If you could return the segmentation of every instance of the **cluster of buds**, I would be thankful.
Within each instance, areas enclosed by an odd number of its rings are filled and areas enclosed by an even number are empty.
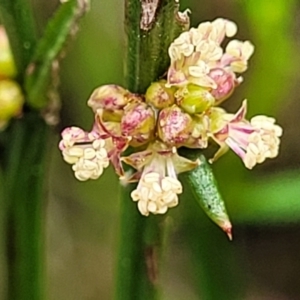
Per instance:
[[[9,121],[13,117],[18,116],[21,112],[24,101],[23,95],[20,87],[18,83],[12,79],[16,76],[16,70],[9,43],[4,27],[0,25],[0,131],[5,129]]]
[[[176,175],[191,170],[200,164],[199,160],[193,161],[178,155],[177,148],[184,147],[199,149],[207,148],[210,142],[216,142],[220,147],[210,162],[214,161],[222,155],[230,148],[241,158],[245,166],[249,169],[269,158],[277,157],[282,129],[276,124],[274,119],[266,116],[255,116],[249,122],[246,118],[247,106],[246,99],[236,114],[229,113],[217,106],[228,98],[242,81],[240,74],[246,71],[249,59],[255,49],[249,41],[230,40],[224,51],[221,45],[225,37],[233,37],[237,30],[235,23],[220,18],[210,22],[206,22],[181,34],[169,47],[169,52],[171,63],[167,73],[167,77],[151,84],[144,95],[137,95],[117,85],[107,85],[97,88],[92,94],[88,102],[95,115],[95,121],[91,131],[86,132],[76,127],[67,128],[62,133],[60,148],[67,163],[72,164],[75,175],[79,180],[95,179],[102,175],[103,171],[111,162],[122,182],[138,182],[137,188],[131,194],[133,201],[137,202],[139,211],[146,216],[150,214],[164,214],[168,209],[178,204],[178,195],[182,193],[182,186]],[[123,163],[131,166],[137,172],[125,172]],[[131,151],[130,156],[121,156],[128,147]]]

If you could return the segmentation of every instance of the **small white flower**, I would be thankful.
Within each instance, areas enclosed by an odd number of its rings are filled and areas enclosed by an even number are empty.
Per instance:
[[[178,205],[178,195],[182,193],[182,186],[180,182],[177,178],[177,174],[183,172],[188,171],[199,165],[199,161],[191,161],[178,155],[175,147],[170,149],[165,145],[159,142],[156,142],[148,147],[148,149],[144,151],[134,153],[127,157],[122,158],[123,161],[139,171],[126,179],[128,183],[139,180],[138,186],[131,194],[132,199],[137,202],[138,208],[142,215],[148,216],[150,213],[157,214],[163,214],[167,212],[168,208],[174,207]]]
[[[105,148],[104,149],[105,144],[105,140],[95,140],[92,144],[84,147],[82,154],[77,161],[72,167],[76,178],[81,181],[85,181],[89,179],[95,179],[99,178],[102,174],[105,168],[107,168],[109,164],[108,154]]]
[[[105,141],[98,136],[95,132],[88,133],[77,127],[71,127],[65,129],[62,133],[62,139],[59,145],[64,159],[67,163],[71,164],[76,178],[81,181],[84,181],[90,179],[97,179],[102,175],[104,168],[107,168],[109,164],[109,160],[107,151],[105,147]]]
[[[132,192],[131,196],[133,200],[138,202],[138,209],[140,210],[141,214],[147,216],[151,213],[156,214],[163,214],[167,212],[168,208],[174,207],[178,205],[178,194],[182,194],[182,186],[179,180],[175,177],[168,176],[164,176],[156,172],[143,173],[138,185],[137,189]]]
[[[244,162],[247,168],[252,169],[256,163],[262,163],[267,158],[273,158],[277,156],[279,151],[280,140],[279,138],[282,134],[282,128],[274,123],[276,119],[265,116],[256,116],[251,119],[250,123],[253,127],[256,130],[249,136],[248,141],[249,142],[244,159]]]
[[[233,116],[229,114],[223,116],[225,119],[229,119],[226,125],[217,132],[213,137],[217,143],[219,143],[221,147],[212,160],[213,161],[224,153],[228,146],[241,158],[248,169],[252,169],[255,165],[263,162],[268,158],[273,158],[277,156],[279,151],[280,139],[279,139],[282,134],[282,129],[279,125],[275,124],[275,119],[267,116],[254,116],[249,123],[245,118],[247,107],[246,101],[244,101],[242,106],[238,112]]]
[[[254,51],[254,46],[248,41],[246,41],[242,42],[237,40],[233,40],[231,41],[230,41],[226,48],[226,52],[227,56],[225,55],[231,70],[232,71],[238,73],[240,73],[245,72],[248,66],[248,61]]]
[[[254,47],[249,41],[243,42],[235,40],[230,42],[226,48],[226,52],[223,51],[221,44],[225,37],[231,37],[235,35],[237,31],[237,27],[235,23],[225,19],[219,18],[211,22],[202,23],[196,28],[192,28],[187,32],[182,33],[169,47],[169,55],[171,59],[171,65],[168,71],[168,86],[183,86],[189,83],[193,83],[202,87],[208,87],[212,89],[216,89],[217,85],[209,75],[210,71],[216,68],[223,69],[225,73],[231,73],[233,76],[233,81],[238,83],[236,78],[234,72],[241,73],[247,69],[247,62],[254,51]]]

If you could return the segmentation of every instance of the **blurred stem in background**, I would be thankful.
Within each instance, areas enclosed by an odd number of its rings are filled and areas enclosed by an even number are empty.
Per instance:
[[[44,299],[44,282],[45,276],[44,264],[45,260],[44,253],[44,226],[45,220],[43,194],[43,183],[45,176],[46,152],[47,148],[48,128],[44,121],[35,113],[29,113],[21,120],[16,121],[12,129],[10,136],[11,142],[8,148],[9,154],[6,183],[7,195],[7,213],[6,217],[7,223],[7,250],[8,272],[8,299]]]
[[[47,144],[47,126],[37,112],[32,111],[24,114],[23,118],[12,123],[7,133],[9,137],[5,146],[4,177],[5,188],[6,228],[7,269],[8,275],[7,300],[17,299],[31,299],[35,300],[42,299],[44,294],[44,251],[43,226],[44,222],[43,205],[43,187],[45,155]],[[19,80],[22,85],[26,68],[30,61],[36,41],[32,11],[28,1],[18,0],[14,1],[0,1],[1,17],[7,31],[18,70]]]
[[[44,240],[45,236],[44,223],[45,225],[43,184],[47,176],[45,175],[46,157],[48,142],[48,132],[50,127],[45,121],[43,117],[49,121],[56,119],[53,98],[57,99],[56,82],[57,78],[51,77],[55,66],[57,71],[59,54],[72,30],[88,5],[87,1],[72,0],[60,5],[57,12],[48,24],[42,38],[38,42],[35,33],[35,23],[30,3],[25,0],[0,0],[0,7],[1,19],[7,31],[17,68],[19,82],[25,95],[25,107],[21,118],[12,121],[6,131],[2,133],[4,154],[0,159],[3,166],[3,180],[5,204],[5,220],[7,267],[8,279],[7,300],[36,300],[43,299],[45,295],[45,257]]]

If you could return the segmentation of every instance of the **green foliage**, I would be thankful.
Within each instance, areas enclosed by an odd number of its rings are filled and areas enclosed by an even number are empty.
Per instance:
[[[26,299],[38,300],[44,298],[44,267],[45,263],[44,248],[44,220],[43,216],[44,200],[43,183],[45,179],[44,168],[47,162],[46,155],[49,128],[40,115],[40,112],[27,110],[20,119],[13,122],[5,134],[10,137],[6,141],[4,148],[4,154],[1,158],[4,167],[1,181],[5,183],[3,193],[4,197],[5,221],[7,261],[8,284],[7,293],[7,299]],[[49,77],[56,59],[79,18],[85,10],[85,2],[71,0],[60,8],[54,19],[48,25],[45,35],[36,48],[35,25],[32,15],[32,10],[27,1],[18,0],[0,1],[0,9],[1,17],[8,34],[17,67],[19,81],[24,91],[26,89],[25,101],[33,107],[40,109],[44,107],[48,101],[47,97],[48,85],[52,83]]]
[[[58,61],[60,57],[59,56],[66,45],[68,38],[73,35],[77,30],[77,23],[86,11],[89,3],[85,0],[80,1],[76,0],[70,0],[60,5],[57,11],[51,20],[50,20],[42,37],[39,41],[35,49],[34,54],[29,66],[27,74],[25,78],[25,87],[27,94],[27,103],[34,108],[39,109],[44,108],[49,101],[49,89],[54,84],[57,80],[59,70]]]

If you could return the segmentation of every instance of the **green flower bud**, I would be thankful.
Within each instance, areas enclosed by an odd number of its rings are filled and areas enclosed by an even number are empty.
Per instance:
[[[212,107],[207,114],[209,117],[210,123],[209,121],[210,126],[209,131],[213,133],[217,132],[223,128],[227,122],[226,117],[230,116],[231,115],[227,114],[225,110],[221,108],[217,107]]]
[[[21,112],[24,101],[24,98],[20,87],[15,81],[9,80],[3,80],[1,81],[0,82],[0,130],[4,128],[9,120],[13,117],[18,115]]]
[[[182,108],[187,112],[191,114],[195,114],[202,113],[213,105],[214,105],[215,101],[214,97],[211,94],[207,89],[198,86],[193,84],[190,84],[186,86],[177,91],[175,95],[178,100],[178,105]]]
[[[203,155],[198,156],[197,153],[193,153],[185,151],[184,155],[187,155],[189,159],[194,159],[197,157],[201,162],[198,167],[195,168],[189,172],[185,173],[186,184],[190,187],[195,197],[195,199],[210,219],[220,227],[227,235],[230,240],[232,240],[232,226],[222,197],[219,191],[215,180],[214,175],[206,159]]]
[[[0,79],[9,78],[13,78],[16,74],[16,68],[10,48],[8,39],[5,30],[3,26],[0,26]]]
[[[145,94],[146,102],[150,104],[154,107],[158,109],[162,109],[166,107],[170,106],[174,104],[174,98],[175,88],[171,87],[172,88],[168,88],[164,85],[166,85],[166,81],[164,80],[160,80],[162,81],[155,82],[150,85]]]

